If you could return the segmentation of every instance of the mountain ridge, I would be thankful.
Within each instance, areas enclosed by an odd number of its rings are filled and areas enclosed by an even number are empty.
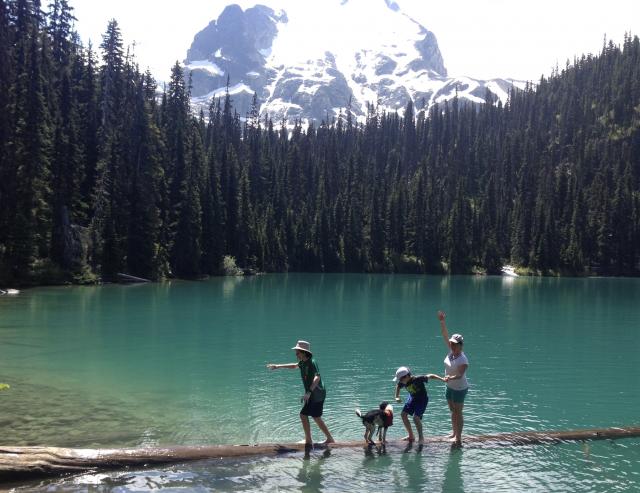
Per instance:
[[[469,77],[449,78],[435,34],[403,12],[397,2],[390,0],[368,1],[367,18],[358,17],[361,0],[343,0],[340,5],[340,19],[324,20],[333,23],[337,33],[334,37],[304,44],[301,50],[299,37],[305,28],[300,19],[290,18],[287,12],[258,4],[245,10],[235,4],[228,5],[219,16],[196,35],[185,59],[185,72],[192,76],[192,102],[195,107],[208,107],[212,99],[220,97],[228,91],[239,114],[245,116],[250,110],[254,92],[260,105],[259,112],[276,120],[319,121],[338,116],[348,106],[357,119],[365,119],[368,104],[372,104],[385,111],[398,111],[401,115],[410,100],[418,112],[457,96],[462,103],[484,104],[489,96],[492,102],[506,102],[511,86],[523,88],[526,82],[509,79],[480,80]],[[359,34],[358,38],[350,37],[353,31]],[[309,40],[314,36],[310,27]]]

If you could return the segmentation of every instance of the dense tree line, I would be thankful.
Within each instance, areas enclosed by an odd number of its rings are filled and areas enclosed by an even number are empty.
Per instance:
[[[508,104],[469,105],[455,99],[432,108],[427,115],[408,105],[402,117],[369,106],[365,123],[356,123],[348,109],[337,120],[303,128],[299,122],[292,127],[259,116],[257,99],[249,115],[236,114],[231,96],[212,102],[208,114],[192,115],[189,82],[177,62],[161,95],[150,73],[142,73],[123,43],[116,20],[109,23],[99,51],[82,46],[73,30],[73,13],[66,0],[52,0],[45,15],[38,0],[0,0],[0,283],[111,280],[119,271],[155,280],[172,276],[191,278],[221,273],[224,255],[234,256],[238,265],[264,271],[465,273],[478,269],[493,273],[506,261],[540,273],[638,275],[640,268],[640,44],[637,37],[626,36],[622,47],[606,42],[598,56],[584,56],[522,91],[512,90]]]

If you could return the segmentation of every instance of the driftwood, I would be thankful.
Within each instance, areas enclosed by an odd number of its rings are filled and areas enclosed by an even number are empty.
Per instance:
[[[0,481],[5,481],[43,476],[132,467],[140,467],[198,460],[256,456],[273,456],[310,450],[303,444],[259,444],[255,445],[183,446],[133,449],[77,449],[50,447],[20,447],[0,446]],[[464,447],[495,446],[514,446],[561,443],[560,442],[627,438],[640,436],[640,427],[625,427],[621,428],[592,429],[568,431],[522,432],[487,435],[464,436]],[[314,445],[313,449],[334,448],[368,448],[362,441],[332,443],[328,445]],[[388,441],[384,449],[388,452],[405,450],[408,445],[405,441]],[[430,437],[425,440],[425,444],[449,444],[448,439],[443,437]]]
[[[118,280],[123,283],[148,283],[152,282],[151,280],[123,273],[117,273]]]

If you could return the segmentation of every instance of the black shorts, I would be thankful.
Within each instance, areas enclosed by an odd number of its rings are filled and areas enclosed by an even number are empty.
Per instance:
[[[323,410],[324,400],[317,402],[313,402],[309,400],[300,411],[300,414],[303,415],[317,418],[322,416]]]

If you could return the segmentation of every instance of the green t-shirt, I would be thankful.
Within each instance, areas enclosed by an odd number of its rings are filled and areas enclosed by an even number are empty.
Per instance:
[[[310,388],[316,375],[320,376],[319,368],[316,362],[313,358],[310,358],[305,361],[298,361],[298,367],[300,368],[301,376],[305,390],[310,392]],[[320,377],[320,381],[312,393],[310,400],[314,402],[319,402],[325,400],[326,392],[323,385],[322,379]]]

